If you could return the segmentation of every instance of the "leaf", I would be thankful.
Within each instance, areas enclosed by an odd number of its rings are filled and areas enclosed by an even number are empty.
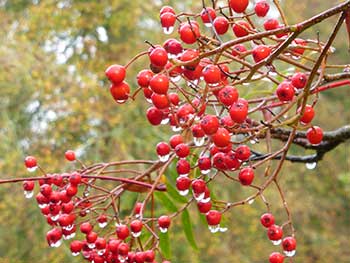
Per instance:
[[[160,241],[159,246],[160,244],[160,249],[163,255],[166,259],[170,259],[171,257],[171,248],[169,236],[168,232],[166,233],[160,233],[159,236]]]
[[[171,198],[175,201],[179,202],[180,203],[187,203],[188,201],[185,197],[181,196],[178,192],[172,185],[171,183],[167,183],[167,192]]]
[[[160,201],[166,209],[170,212],[177,212],[178,210],[178,209],[174,204],[172,200],[168,197],[166,193],[162,192],[155,192],[154,194],[156,199]]]
[[[198,250],[198,246],[197,245],[193,234],[193,230],[192,225],[188,211],[185,209],[182,213],[182,218],[181,216],[182,222],[182,226],[184,230],[187,240],[192,247],[193,249]]]

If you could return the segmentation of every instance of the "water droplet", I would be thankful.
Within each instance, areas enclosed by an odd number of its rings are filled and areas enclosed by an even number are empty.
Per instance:
[[[282,240],[281,239],[279,240],[272,240],[272,244],[276,246],[281,244]]]
[[[250,199],[248,202],[249,205],[253,204],[255,200],[256,199]]]
[[[212,199],[209,197],[205,198],[204,198],[199,202],[203,203],[207,203]]]
[[[105,254],[106,250],[104,249],[100,249],[102,250],[98,250],[97,254],[98,252],[98,255],[103,256],[101,255]]]
[[[270,72],[269,70],[269,75],[272,76],[277,76],[277,73],[276,72],[271,70]]]
[[[205,141],[205,137],[194,137],[194,139],[193,140],[195,145],[198,146],[202,146],[203,145]]]
[[[219,231],[220,229],[220,225],[209,225],[208,227],[211,233],[215,233]]]
[[[163,125],[165,125],[169,123],[169,118],[166,118],[162,120],[161,123]]]
[[[243,84],[243,86],[249,86],[251,84],[246,82],[245,82],[241,84]]]
[[[37,206],[41,209],[46,208],[47,205],[48,207],[48,204],[40,204]]]
[[[211,23],[204,23],[205,26],[209,28],[213,26],[212,25]]]
[[[57,221],[58,220],[60,215],[58,213],[57,215],[51,216],[51,220],[53,221]]]
[[[187,177],[188,176],[188,172],[187,174],[179,174],[179,177]]]
[[[29,199],[33,197],[34,193],[34,191],[24,191],[24,194],[25,198]]]
[[[221,232],[225,232],[229,229],[226,227],[220,227],[219,231]]]
[[[212,83],[208,84],[208,86],[213,88],[218,87],[220,83]]]
[[[205,192],[198,194],[193,193],[193,195],[197,202],[199,202],[204,198],[205,194]]]
[[[250,140],[251,145],[252,144],[256,144],[256,143],[255,139],[251,139],[253,140]]]
[[[102,223],[98,223],[98,224],[100,228],[105,228],[106,227],[108,223],[106,222],[100,222]]]
[[[72,256],[76,257],[77,256],[81,253],[79,252],[72,252]]]
[[[36,165],[35,167],[29,168],[27,168],[28,171],[32,173],[32,172],[36,171],[38,167]]]
[[[171,81],[176,82],[180,81],[181,79],[181,75],[179,75],[177,76],[171,77]]]
[[[204,175],[206,175],[210,173],[211,169],[207,169],[209,170],[201,170],[201,173]]]
[[[292,55],[292,58],[295,60],[300,60],[301,56]]]
[[[188,188],[187,190],[179,191],[179,194],[182,196],[186,196],[189,192]]]
[[[56,242],[51,243],[50,246],[53,247],[57,248],[58,247],[62,244],[62,239],[61,239]]]
[[[169,228],[163,228],[161,227],[159,228],[161,233],[167,233],[168,229]]]
[[[317,162],[314,162],[310,163],[306,163],[305,165],[307,169],[312,170],[316,168],[317,164]]]
[[[172,131],[175,132],[181,131],[182,128],[177,126],[171,126]]]
[[[163,31],[165,35],[166,33],[168,35],[172,33],[174,29],[174,27],[163,27]]]
[[[148,103],[152,103],[152,100],[148,98],[146,98],[146,100]]]
[[[132,236],[135,237],[135,238],[140,236],[141,235],[141,231],[137,232],[132,232]]]
[[[69,225],[65,227],[65,230],[70,231],[74,228],[74,224],[70,225]]]
[[[289,257],[293,257],[295,255],[296,251],[297,250],[294,250],[290,251],[283,251],[286,256]]]
[[[126,100],[116,100],[117,103],[122,104],[126,102],[128,100],[124,99]]]
[[[88,247],[91,249],[94,249],[95,247],[95,243],[88,243]]]
[[[164,163],[165,162],[169,160],[170,154],[166,154],[168,155],[165,155],[161,156],[163,155],[158,155],[159,160]]]
[[[122,263],[127,262],[125,261],[129,258],[126,256],[118,255],[118,260]]]

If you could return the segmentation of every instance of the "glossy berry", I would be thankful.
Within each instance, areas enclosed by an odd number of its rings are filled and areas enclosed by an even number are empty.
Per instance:
[[[129,97],[130,89],[129,85],[124,80],[123,82],[116,84],[112,84],[110,88],[110,92],[115,101],[119,103],[125,102],[128,98]]]
[[[162,124],[161,123],[163,119],[163,112],[155,107],[152,107],[147,110],[146,115],[148,120],[152,125],[156,126],[160,124]]]
[[[278,20],[273,18],[269,19],[264,22],[264,27],[266,31],[273,30],[279,28],[280,25]]]
[[[176,155],[180,158],[184,158],[188,156],[190,153],[190,149],[188,145],[184,143],[182,143],[178,144],[175,148],[175,151]]]
[[[282,227],[281,227],[277,225],[273,225],[269,227],[267,231],[268,238],[273,241],[277,241],[281,239],[283,236],[283,232]]]
[[[292,251],[296,249],[296,241],[294,237],[289,237],[291,236],[284,238],[282,242],[282,246],[284,251]]]
[[[170,54],[176,55],[182,53],[183,49],[182,45],[181,44],[178,40],[174,39],[171,38],[171,39],[166,40],[163,44],[164,49]]]
[[[122,244],[119,244],[118,249],[118,255],[126,257],[127,256],[129,251],[129,247],[128,244],[124,243],[120,243]]]
[[[163,142],[161,142],[157,144],[156,149],[158,155],[160,156],[164,156],[169,154],[170,152],[170,147],[167,143]]]
[[[183,159],[179,159],[176,165],[177,174],[178,173],[180,175],[187,175],[190,171],[190,164],[187,160]]]
[[[191,70],[195,68],[199,63],[198,59],[199,55],[199,51],[195,49],[186,49],[182,54],[180,58],[181,61],[186,62],[187,62],[186,67],[186,68]],[[193,62],[190,62],[191,61]]]
[[[192,44],[196,42],[198,37],[200,36],[200,33],[198,25],[193,21],[191,21],[191,26],[189,23],[185,23],[181,25],[179,31],[180,37],[183,42],[187,44]]]
[[[219,35],[223,35],[224,34],[228,31],[229,27],[229,23],[227,19],[225,17],[219,16],[214,19],[213,24],[216,31]]]
[[[167,95],[163,94],[153,93],[151,96],[151,100],[153,104],[156,108],[161,110],[166,109],[170,106],[170,102]]]
[[[27,156],[24,161],[26,167],[29,168],[33,168],[37,166],[37,161],[35,157],[31,156]]]
[[[154,261],[155,259],[155,254],[153,250],[147,250],[143,253],[145,254],[144,258],[145,256],[145,262],[149,262],[150,263]]]
[[[204,214],[208,213],[211,209],[212,207],[212,203],[210,202],[198,202],[197,205],[198,209],[200,213]]]
[[[215,210],[211,210],[206,214],[206,218],[208,225],[213,226],[219,225],[221,220],[221,213],[219,211]]]
[[[249,0],[230,0],[229,2],[229,6],[234,12],[239,13],[243,13],[245,11],[249,4]]]
[[[306,74],[304,73],[298,72],[293,75],[291,81],[292,84],[295,88],[300,89],[304,88],[306,84],[308,79]]]
[[[141,221],[137,219],[133,220],[130,224],[130,228],[133,233],[137,233],[141,231],[143,226],[143,225],[142,221]]]
[[[162,74],[158,74],[154,76],[153,76],[149,83],[149,85],[153,92],[160,94],[166,94],[169,88],[169,79],[166,75]]]
[[[254,61],[257,63],[267,58],[271,53],[271,48],[267,46],[263,45],[255,46],[252,53]]]
[[[139,72],[137,76],[137,82],[139,86],[145,88],[149,86],[149,83],[154,74],[152,71],[145,69]]]
[[[224,87],[219,91],[218,96],[219,101],[225,105],[226,106],[230,106],[235,102],[238,100],[239,95],[237,90],[235,87],[227,85],[227,86]]]
[[[313,119],[315,115],[315,112],[312,106],[310,105],[306,105],[304,111],[303,115],[301,116],[300,121],[301,123],[306,124],[310,123]],[[299,113],[301,109],[299,107],[298,111]]]
[[[306,136],[310,144],[316,145],[320,144],[323,138],[323,131],[320,127],[316,126],[313,126],[307,130]]]
[[[171,220],[169,216],[163,215],[164,216],[160,216],[158,219],[158,224],[160,228],[169,228],[170,224],[171,224]]]
[[[174,9],[170,6],[163,6],[160,11],[160,14],[165,14],[163,13],[169,12],[175,14],[175,13]]]
[[[85,222],[81,224],[80,227],[80,231],[85,234],[89,234],[92,231],[93,227],[89,222]]]
[[[251,28],[248,22],[244,21],[245,20],[236,21],[234,25],[233,23],[232,29],[236,37],[243,37],[248,35]]]
[[[285,81],[281,83],[277,86],[276,94],[280,101],[284,102],[287,101],[291,101],[293,98],[295,93],[293,85],[290,84],[292,83]]]
[[[23,184],[23,189],[26,191],[31,191],[33,190],[35,185],[34,181],[24,181]]]
[[[294,54],[295,55],[303,55],[305,51],[306,50],[302,47],[307,45],[307,43],[304,39],[297,38],[293,41],[293,45],[294,44],[298,46],[300,47],[292,47],[291,50]]]
[[[268,12],[270,8],[270,7],[269,3],[265,0],[262,0],[258,1],[255,5],[254,9],[257,16],[261,17],[265,17]]]
[[[83,242],[78,240],[75,240],[71,242],[70,245],[70,249],[72,253],[78,253],[82,250],[83,246]]]
[[[62,236],[62,232],[61,230],[57,228],[54,228],[47,232],[46,237],[47,241],[50,246],[57,246],[59,241],[61,240]]]
[[[260,221],[263,226],[267,228],[273,225],[274,225],[275,221],[274,216],[270,213],[266,213],[264,214],[260,217]]]
[[[213,165],[216,169],[221,170],[225,170],[226,168],[225,159],[226,155],[222,152],[218,152],[214,154],[213,159]]]
[[[249,158],[251,154],[250,149],[248,146],[244,145],[241,145],[237,147],[235,151],[235,156],[241,161],[247,161]]]
[[[176,146],[184,142],[183,138],[180,134],[176,134],[174,135],[170,138],[169,143],[171,147],[171,148],[175,149]]]
[[[130,234],[129,229],[126,225],[118,225],[116,228],[116,233],[118,238],[122,240],[125,240],[129,235]]]
[[[202,20],[204,24],[211,24],[214,19],[216,18],[216,14],[214,9],[210,7],[207,7],[201,11],[200,15]]]
[[[249,185],[253,182],[254,178],[254,170],[252,168],[248,167],[247,168],[243,168],[239,173],[238,178],[240,181],[242,185]]]
[[[161,47],[157,47],[153,49],[149,55],[150,60],[151,64],[152,64],[157,67],[163,67],[167,64],[168,60],[168,55],[165,49]]]
[[[218,147],[225,147],[229,145],[231,137],[229,131],[225,128],[218,128],[218,130],[213,134],[211,138],[214,144]]]
[[[203,117],[200,123],[202,128],[206,135],[211,135],[215,133],[218,130],[219,126],[219,121],[217,117],[213,115],[207,115]]]
[[[229,113],[232,120],[237,123],[242,123],[245,121],[248,114],[248,106],[247,101],[243,99],[239,99],[238,101],[231,105]]]
[[[235,153],[231,151],[225,155],[225,159],[224,161],[226,168],[226,169],[231,170],[235,170],[239,168],[241,164],[241,163],[236,157]]]
[[[116,85],[119,84],[124,81],[126,73],[125,67],[120,65],[111,65],[106,69],[105,73],[107,77],[112,83]]]
[[[211,169],[211,159],[208,157],[200,157],[198,160],[198,168],[202,171],[206,171],[210,169]]]
[[[202,72],[202,74],[206,83],[210,85],[218,84],[221,80],[221,71],[219,67],[217,65],[209,64],[210,65],[205,66]]]
[[[237,56],[238,56],[247,51],[247,50],[243,44],[237,44],[233,46],[232,49],[232,50],[231,54],[236,57]]]
[[[274,252],[270,254],[269,258],[269,262],[272,263],[283,263],[284,261],[284,256],[281,254],[277,252]]]
[[[196,124],[192,126],[191,129],[193,137],[198,138],[204,137],[205,135],[205,134],[200,124]]]
[[[70,184],[76,186],[80,184],[82,180],[81,174],[77,172],[74,172],[70,175],[69,180]]]
[[[175,21],[176,23],[176,15],[175,17],[174,13],[168,12],[166,12],[162,14],[161,13],[160,18],[161,24],[163,28],[170,28],[174,27]]]
[[[75,152],[71,150],[67,150],[65,153],[65,158],[69,161],[75,161],[76,159]]]
[[[191,185],[192,187],[193,192],[196,194],[200,194],[205,192],[206,188],[206,184],[204,180],[200,179],[197,179],[193,180]]]
[[[177,190],[181,191],[185,191],[189,189],[191,185],[191,179],[185,176],[181,176],[183,177],[178,177],[176,180],[176,186]]]

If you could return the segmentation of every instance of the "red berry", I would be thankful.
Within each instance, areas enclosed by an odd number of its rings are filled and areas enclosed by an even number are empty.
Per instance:
[[[243,13],[245,11],[249,4],[249,0],[230,0],[229,2],[229,6],[234,12],[239,13]]]
[[[125,256],[127,256],[129,251],[129,247],[128,244],[124,243],[120,243],[122,244],[119,244],[118,249],[118,254],[121,256],[127,257]]]
[[[133,233],[137,233],[141,231],[143,226],[143,225],[142,221],[141,221],[137,219],[133,220],[130,224],[130,228]]]
[[[250,155],[251,154],[250,149],[249,147],[245,145],[240,145],[242,146],[238,146],[235,151],[235,155],[239,160],[243,161],[247,161],[249,159]]]
[[[69,201],[69,202],[62,204],[62,212],[65,213],[69,214],[70,213],[74,210],[74,205],[72,201]]]
[[[72,197],[76,195],[78,191],[78,189],[76,185],[73,185],[69,184],[66,189],[66,195],[70,197]]]
[[[301,116],[300,121],[301,123],[306,124],[310,123],[313,119],[315,115],[315,112],[312,106],[310,105],[306,105],[304,111],[303,115]],[[298,111],[299,113],[301,109],[299,107]]]
[[[184,62],[194,61],[186,64],[186,68],[191,70],[192,69],[196,67],[199,63],[198,56],[199,58],[199,51],[194,49],[186,49],[181,55],[180,59],[183,63]]]
[[[198,160],[198,166],[201,171],[207,171],[211,169],[211,162],[210,158],[206,157],[200,157]]]
[[[187,175],[190,171],[191,167],[190,169],[190,164],[187,160],[183,159],[179,159],[176,165],[177,174],[178,173],[180,175]]]
[[[272,18],[267,20],[264,23],[264,27],[266,31],[273,30],[279,28],[280,25],[277,19]]]
[[[105,73],[107,77],[112,83],[116,85],[122,83],[120,82],[124,81],[126,73],[125,67],[120,65],[111,65],[106,69]]]
[[[270,8],[270,6],[266,0],[260,0],[260,1],[256,3],[254,9],[257,16],[261,17],[265,17],[268,12]]]
[[[170,147],[167,143],[163,142],[161,142],[157,144],[156,149],[158,155],[160,156],[164,156],[169,154],[170,152]]]
[[[245,20],[241,20],[236,22],[235,22],[232,27],[232,29],[236,37],[243,37],[248,35],[251,28],[248,22],[244,21]]]
[[[284,259],[284,256],[281,254],[277,252],[274,252],[270,254],[269,258],[269,262],[272,263],[283,263]]]
[[[77,172],[75,172],[71,174],[69,178],[69,180],[70,184],[76,186],[80,184],[82,179],[81,174]]]
[[[218,96],[219,101],[225,105],[226,106],[230,106],[235,102],[238,100],[239,95],[237,90],[235,87],[227,85],[219,91]]]
[[[86,241],[91,244],[95,243],[96,239],[97,241],[98,235],[96,232],[90,231],[92,232],[89,232],[86,236]]]
[[[273,225],[274,225],[275,221],[274,216],[270,213],[266,213],[262,215],[260,219],[262,225],[267,228]]]
[[[206,188],[206,184],[204,180],[200,179],[197,179],[193,180],[191,185],[192,187],[193,192],[196,194],[201,194],[205,192]]]
[[[114,254],[117,254],[118,252],[118,248],[119,246],[122,242],[119,240],[112,238],[110,238],[107,245],[108,249]]]
[[[284,238],[282,242],[282,246],[285,252],[286,251],[294,251],[296,248],[296,241],[294,237],[289,237],[291,236]]]
[[[155,258],[155,254],[153,250],[148,250],[144,252],[145,262],[153,262]]]
[[[175,151],[176,155],[180,158],[184,158],[188,156],[190,152],[190,149],[188,145],[184,143],[182,143],[178,144],[175,148]]]
[[[200,124],[196,124],[192,126],[191,129],[193,137],[198,138],[204,137],[205,135],[205,134]]]
[[[138,85],[144,88],[149,86],[149,83],[154,74],[152,71],[145,69],[139,72],[137,76],[137,81]]]
[[[303,55],[303,54],[305,50],[303,47],[292,47],[291,49],[293,53],[296,53],[296,55]],[[293,44],[300,46],[306,46],[307,44],[307,43],[304,39],[296,38],[293,42]]]
[[[98,237],[96,241],[95,242],[96,249],[101,250],[106,248],[106,244],[107,244],[106,240],[104,238]]]
[[[245,120],[248,114],[248,104],[246,100],[244,99],[238,99],[230,108],[230,116],[233,121],[237,123],[243,123]]]
[[[263,45],[259,45],[254,48],[252,53],[254,61],[257,63],[267,58],[271,53],[271,48],[267,46]]]
[[[209,212],[212,206],[212,203],[210,202],[198,202],[197,204],[198,210],[201,212],[199,213],[205,214]]]
[[[24,181],[23,184],[23,189],[26,191],[31,191],[33,190],[35,185],[34,181]]]
[[[160,125],[163,119],[163,112],[155,107],[152,107],[148,109],[146,114],[147,116],[148,121],[153,125],[155,126]]]
[[[206,218],[208,225],[213,226],[219,225],[221,220],[221,213],[219,211],[215,210],[211,210],[206,214]]]
[[[268,238],[273,241],[277,241],[281,239],[283,235],[283,231],[281,227],[277,225],[273,225],[269,227],[267,231]]]
[[[171,104],[175,106],[177,106],[178,105],[180,101],[179,97],[177,93],[169,93],[168,96],[168,98]]]
[[[124,240],[129,236],[129,230],[127,226],[125,225],[118,225],[116,229],[116,233],[119,239]]]
[[[207,7],[203,9],[200,14],[202,20],[204,24],[211,24],[214,20],[216,18],[216,14],[214,9],[210,7]]]
[[[231,54],[236,57],[237,56],[238,56],[247,51],[247,50],[243,44],[237,44],[233,46],[232,49],[232,50]]]
[[[157,67],[163,67],[167,64],[168,60],[168,55],[165,49],[161,47],[157,47],[153,49],[149,55],[150,60],[151,64],[152,64]]]
[[[169,79],[166,75],[162,74],[158,74],[154,76],[153,76],[149,83],[149,85],[153,92],[160,94],[166,94],[169,88]]]
[[[184,142],[183,138],[180,134],[176,134],[174,135],[170,138],[169,143],[171,147],[171,148],[175,149],[176,146]]]
[[[229,145],[231,137],[229,131],[225,128],[218,128],[218,129],[215,134],[213,134],[211,138],[214,143],[217,147],[225,147]]]
[[[154,105],[156,108],[161,110],[169,108],[170,104],[169,100],[167,95],[154,93],[151,96],[151,100]]]
[[[186,176],[181,176],[176,179],[176,186],[177,190],[181,191],[185,191],[189,189],[191,184],[191,179]]]
[[[129,97],[130,89],[129,85],[124,80],[123,82],[116,84],[112,84],[110,88],[110,92],[116,102],[121,103],[125,102],[128,98]]]
[[[216,153],[215,153],[213,157],[213,166],[219,170],[225,170],[226,168],[225,160],[226,156],[224,153],[220,152]]]
[[[37,166],[37,161],[35,157],[31,156],[27,156],[24,161],[25,162],[25,166],[28,168],[33,168]]]
[[[205,133],[205,134],[210,135],[214,134],[218,129],[219,127],[219,121],[217,117],[213,115],[207,115],[202,118],[201,123],[200,123],[202,128]]]
[[[161,13],[160,18],[161,24],[163,28],[170,28],[174,27],[174,25],[176,21],[176,17],[174,13],[168,12],[166,12],[162,14]]]
[[[241,164],[241,163],[237,158],[235,153],[231,151],[232,152],[228,152],[225,156],[224,164],[225,164],[226,169],[231,170],[235,170],[239,168]]]
[[[169,6],[163,6],[160,11],[160,15],[161,14],[168,12],[175,14],[175,12],[173,8]]]
[[[171,224],[171,220],[169,216],[163,215],[164,216],[160,216],[158,219],[158,224],[160,228],[169,228],[170,224]]]
[[[41,185],[40,189],[40,193],[46,197],[49,198],[52,192],[52,188],[51,186],[47,184],[42,184],[44,185]]]
[[[214,19],[213,24],[216,31],[219,35],[221,35],[225,34],[228,30],[229,26],[229,22],[228,21],[225,17],[219,16]]]
[[[221,71],[219,67],[216,65],[210,64],[206,66],[205,66],[202,72],[202,74],[206,83],[210,85],[218,84],[221,80]]]
[[[311,144],[316,145],[320,144],[323,138],[323,131],[320,127],[316,126],[314,126],[308,129],[306,134],[307,138],[310,143]]]
[[[93,227],[89,222],[85,222],[81,224],[80,227],[80,231],[85,234],[89,234],[92,231]]]
[[[247,168],[243,168],[239,173],[238,177],[242,185],[249,185],[253,182],[254,178],[254,170],[252,168],[248,167]]]
[[[178,40],[174,39],[167,39],[163,44],[164,49],[169,53],[175,55],[180,54],[183,50],[183,48],[181,44]]]
[[[78,253],[82,250],[83,246],[83,242],[78,240],[75,240],[71,242],[70,245],[70,249],[72,253]]]
[[[188,22],[185,23],[180,26],[179,31],[180,37],[183,42],[187,44],[192,44],[196,42],[198,37],[200,36],[200,33],[199,28],[196,22],[192,21],[190,23]]]
[[[295,88],[300,89],[304,88],[306,84],[308,79],[306,74],[304,73],[298,72],[293,75],[291,81],[292,84]]]
[[[59,241],[61,240],[62,236],[62,232],[61,230],[57,228],[54,228],[47,232],[46,237],[47,241],[50,246],[55,247],[59,246]]]
[[[293,98],[295,93],[294,88],[294,86],[289,82],[285,81],[281,83],[280,83],[277,88],[276,93],[280,101],[291,101]]]

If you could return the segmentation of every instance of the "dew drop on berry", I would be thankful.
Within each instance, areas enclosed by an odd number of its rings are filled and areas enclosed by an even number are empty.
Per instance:
[[[37,206],[41,209],[46,208],[47,205],[48,207],[48,204],[40,204]]]
[[[106,250],[107,249],[102,249],[98,250],[97,254],[98,252],[98,256],[99,254],[101,256],[105,254]]]
[[[182,128],[177,126],[171,126],[172,131],[175,132],[181,131]]]
[[[106,227],[108,223],[106,222],[102,222],[98,223],[98,224],[100,228],[105,228]]]
[[[29,168],[27,168],[28,172],[30,172],[31,173],[36,171],[37,170],[37,166]]]
[[[171,81],[173,82],[177,82],[181,80],[181,75],[179,75],[177,76],[171,77]]]
[[[124,99],[126,100],[116,100],[117,103],[122,104],[126,102],[128,100]]]
[[[206,175],[210,173],[211,169],[207,169],[209,170],[201,170],[201,174]]]
[[[248,202],[249,205],[252,205],[254,203],[255,199],[250,199]]]
[[[34,191],[24,191],[24,194],[25,198],[29,199],[33,197],[34,193]]]
[[[161,121],[161,125],[165,125],[169,123],[169,118],[165,118]]]
[[[218,233],[216,232],[220,231],[220,225],[209,225],[208,227],[211,233]]]
[[[76,257],[77,256],[81,253],[79,252],[72,252],[72,256]]]
[[[297,250],[294,250],[290,251],[283,251],[286,256],[289,257],[293,257],[295,255],[296,251]]]
[[[189,192],[188,188],[187,190],[179,191],[179,194],[182,196],[186,196]]]
[[[170,154],[165,154],[167,155],[158,155],[159,160],[164,163],[165,162],[169,160],[169,158]]]
[[[295,60],[300,60],[301,56],[292,55],[292,58]]]
[[[220,227],[219,230],[221,232],[225,232],[229,229],[226,227]]]
[[[203,198],[200,202],[202,203],[206,203],[210,202],[211,199],[210,196],[206,198]]]
[[[152,100],[148,98],[146,98],[146,100],[148,103],[152,103]]]
[[[57,248],[57,247],[61,246],[62,242],[62,239],[61,239],[56,242],[51,243],[50,246],[51,247]]]
[[[60,215],[58,214],[51,217],[52,222],[53,221],[57,221],[58,220]]]
[[[170,34],[174,31],[174,27],[163,27],[163,30],[164,34],[170,35],[168,34]]]
[[[132,232],[132,236],[136,238],[140,236],[141,235],[141,231],[137,232]]]
[[[208,28],[212,27],[212,23],[204,23],[205,27],[209,27]]]
[[[69,225],[65,227],[65,230],[70,231],[74,228],[74,227],[73,223],[72,225]]]
[[[193,195],[196,201],[198,202],[202,201],[205,195],[205,192],[198,194],[193,193]]]
[[[282,239],[278,240],[271,240],[272,244],[276,246],[281,244],[282,240]]]
[[[161,227],[159,228],[161,233],[167,233],[168,229],[169,228],[163,228]]]
[[[94,249],[95,247],[95,243],[88,243],[88,247],[91,249]]]
[[[307,169],[312,170],[316,168],[317,164],[317,162],[314,162],[310,163],[306,163],[305,165]]]
[[[119,255],[118,256],[118,260],[122,263],[127,262],[125,261],[129,258],[127,256]]]
[[[201,146],[203,145],[205,141],[205,137],[194,137],[193,141],[194,141],[195,146]]]

